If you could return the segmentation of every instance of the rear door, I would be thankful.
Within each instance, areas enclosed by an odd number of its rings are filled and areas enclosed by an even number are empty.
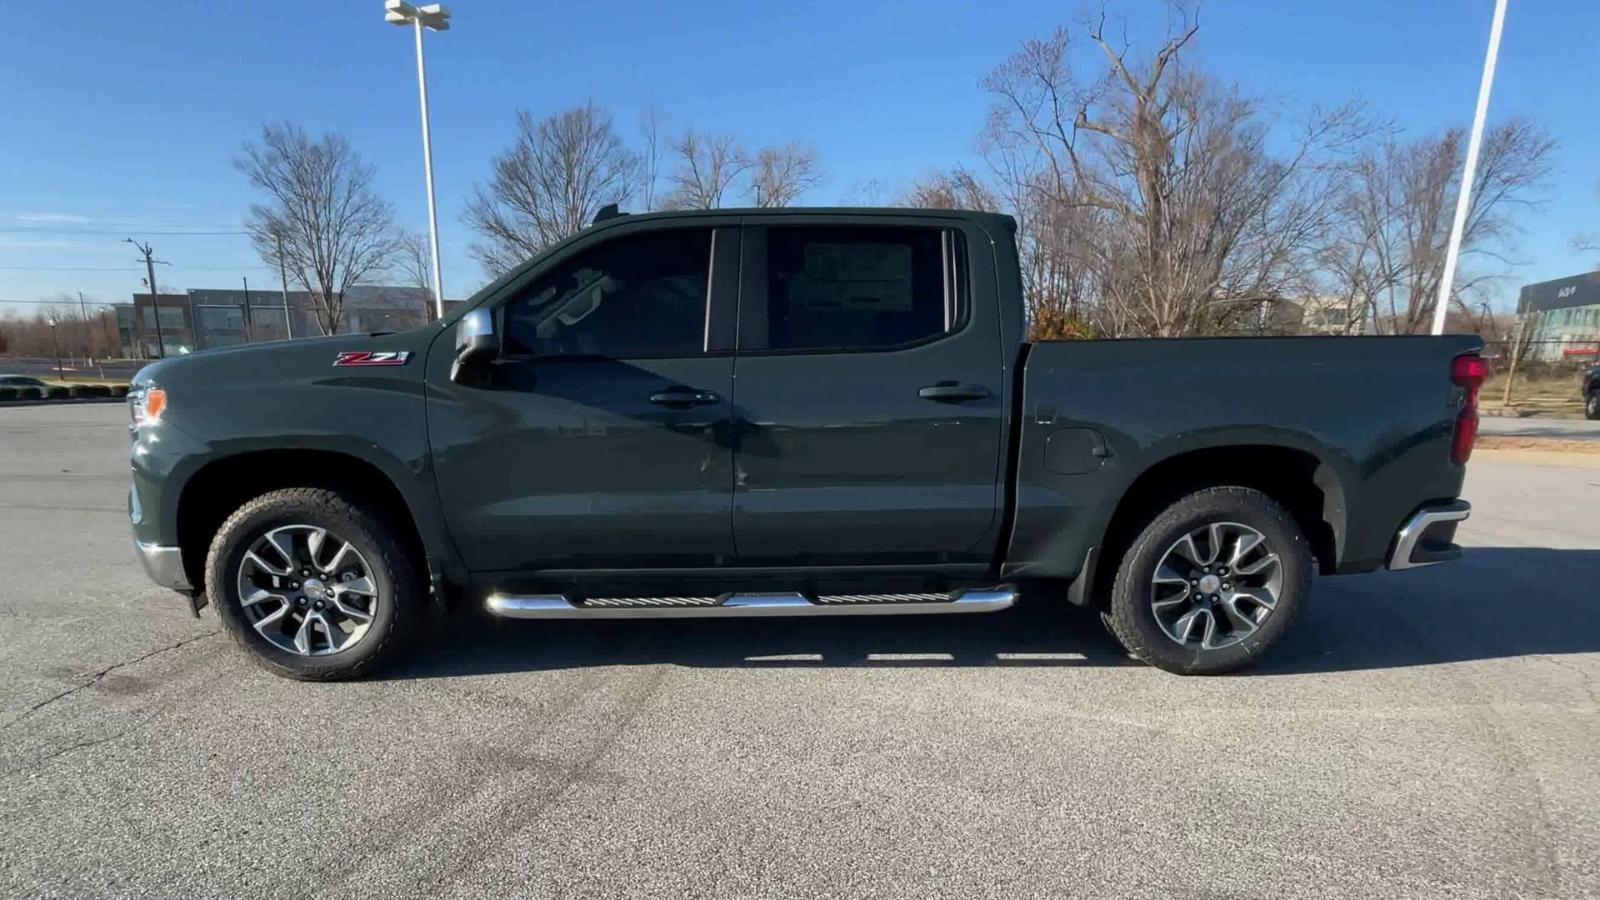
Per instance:
[[[786,215],[746,219],[736,366],[734,530],[740,565],[797,566],[987,564],[999,539],[1004,418],[1003,362],[989,238],[964,220],[909,216],[861,217],[851,223]]]
[[[448,380],[449,352],[430,357],[429,427],[441,500],[453,537],[469,568],[477,572],[534,573],[562,570],[713,567],[732,559],[731,482],[732,315],[739,257],[739,230],[731,220],[727,227],[613,227],[539,273],[499,309],[503,351],[486,386],[462,386]]]

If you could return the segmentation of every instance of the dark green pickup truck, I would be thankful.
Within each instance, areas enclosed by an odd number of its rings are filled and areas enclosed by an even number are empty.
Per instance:
[[[1477,425],[1476,396],[1485,372],[1476,337],[1292,338],[1028,342],[1011,218],[957,211],[788,209],[611,216],[487,286],[450,320],[401,334],[346,335],[204,352],[147,366],[134,381],[131,514],[138,552],[154,580],[214,606],[237,641],[270,670],[302,679],[357,676],[421,633],[425,616],[468,606],[511,619],[976,613],[1003,610],[1019,598],[1096,606],[1131,653],[1170,672],[1211,673],[1239,668],[1276,642],[1305,602],[1313,576],[1417,567],[1459,556],[1453,532],[1469,509],[1458,497]]]

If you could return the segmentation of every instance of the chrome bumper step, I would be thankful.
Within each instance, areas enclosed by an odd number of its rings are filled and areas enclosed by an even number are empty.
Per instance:
[[[1018,596],[1012,588],[972,590],[950,593],[820,595],[812,599],[798,593],[735,593],[712,597],[627,597],[574,600],[559,594],[526,595],[492,594],[484,601],[488,612],[499,617],[518,619],[679,618],[841,615],[974,613],[999,611],[1011,607]]]
[[[1456,559],[1461,555],[1461,548],[1451,540],[1430,540],[1430,529],[1448,526],[1450,538],[1454,536],[1454,525],[1468,518],[1472,507],[1466,502],[1458,499],[1447,503],[1433,504],[1418,509],[1402,526],[1396,534],[1387,566],[1391,571],[1418,568]]]

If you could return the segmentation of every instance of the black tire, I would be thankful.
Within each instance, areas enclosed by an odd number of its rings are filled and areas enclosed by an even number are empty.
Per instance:
[[[294,488],[270,492],[246,502],[223,523],[210,546],[206,562],[205,587],[209,599],[231,636],[259,666],[274,674],[298,680],[322,681],[355,678],[369,674],[402,649],[425,609],[426,586],[393,527],[359,499],[326,489]],[[301,655],[279,647],[261,635],[251,623],[238,596],[235,573],[253,544],[275,527],[299,524],[324,528],[350,543],[367,563],[379,596],[368,631],[352,647],[325,655]]]
[[[1600,390],[1588,392],[1585,401],[1585,417],[1589,420],[1600,420]]]
[[[1106,624],[1130,654],[1165,671],[1187,675],[1219,674],[1237,670],[1259,657],[1289,629],[1304,602],[1311,584],[1313,555],[1303,533],[1288,511],[1260,491],[1232,486],[1208,488],[1187,495],[1156,515],[1135,539],[1122,558],[1115,577],[1108,609],[1103,613]],[[1281,568],[1281,583],[1276,604],[1254,631],[1230,645],[1206,649],[1192,644],[1181,644],[1166,634],[1156,618],[1152,580],[1163,557],[1185,535],[1214,523],[1239,523],[1257,531],[1266,539],[1265,551],[1277,554]]]

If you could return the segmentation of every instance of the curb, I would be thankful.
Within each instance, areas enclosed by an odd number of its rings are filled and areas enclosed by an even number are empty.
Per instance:
[[[50,400],[46,399],[10,400],[0,401],[0,409],[15,407],[94,404],[99,403],[127,403],[126,397],[91,397],[87,398],[70,398]]]

